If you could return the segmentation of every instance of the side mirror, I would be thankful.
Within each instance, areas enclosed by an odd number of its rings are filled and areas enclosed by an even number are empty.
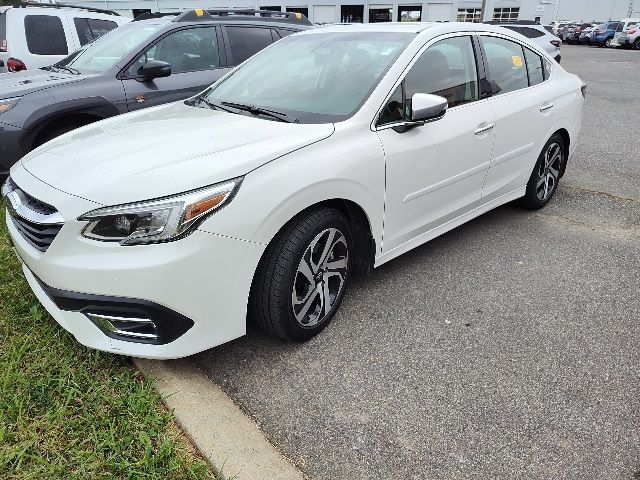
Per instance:
[[[448,105],[448,100],[445,98],[437,95],[420,93],[416,93],[412,96],[411,107],[411,121],[418,122],[429,122],[438,120],[445,115]]]
[[[167,62],[156,60],[150,60],[143,65],[140,69],[138,73],[143,77],[143,81],[149,81],[155,78],[166,77],[171,76],[171,65]]]

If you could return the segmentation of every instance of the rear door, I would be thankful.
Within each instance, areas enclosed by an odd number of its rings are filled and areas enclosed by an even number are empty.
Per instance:
[[[228,71],[220,45],[221,36],[219,27],[211,25],[177,29],[166,34],[145,50],[120,74],[126,93],[128,110],[133,110],[184,99],[199,93],[221,77]],[[146,79],[141,75],[142,66],[149,60],[165,61],[171,65],[172,72],[170,76],[162,78]]]
[[[488,100],[495,116],[495,140],[490,169],[483,188],[483,197],[491,196],[496,197],[506,194],[526,185],[542,148],[548,139],[549,130],[557,119],[557,100],[555,90],[549,76],[550,62],[544,57],[518,42],[492,34],[479,34],[484,54],[488,77],[492,90],[492,97]]]

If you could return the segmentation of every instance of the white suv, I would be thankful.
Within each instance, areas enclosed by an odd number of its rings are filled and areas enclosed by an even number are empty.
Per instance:
[[[129,22],[129,18],[119,16],[117,13],[107,10],[46,4],[20,3],[11,7],[0,7],[0,73],[35,69],[54,64],[87,43],[122,24]]]
[[[496,26],[467,23],[409,23],[330,26],[290,35],[257,53],[199,95],[187,100],[115,117],[69,132],[34,150],[13,166],[2,192],[6,200],[8,230],[31,288],[53,317],[85,345],[112,352],[144,357],[167,358],[189,355],[245,334],[246,313],[264,330],[285,340],[302,341],[320,332],[335,315],[354,271],[368,271],[497,206],[518,199],[528,209],[542,208],[550,201],[577,142],[586,86],[525,37]]]

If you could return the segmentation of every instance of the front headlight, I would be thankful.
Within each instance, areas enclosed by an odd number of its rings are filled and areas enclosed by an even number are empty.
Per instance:
[[[16,98],[0,99],[0,114],[1,114],[11,109],[17,104],[20,99],[20,97],[14,97]]]
[[[201,221],[228,203],[236,193],[243,178],[237,178],[222,183],[171,197],[151,201],[97,209],[81,216],[77,220],[89,222],[81,234],[87,238],[103,241],[118,242],[122,245],[133,245],[166,242],[181,238],[192,232]]]

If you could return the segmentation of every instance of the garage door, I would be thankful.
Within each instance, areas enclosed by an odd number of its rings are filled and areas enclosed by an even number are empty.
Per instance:
[[[427,6],[427,21],[452,21],[452,3],[428,3]]]
[[[336,9],[336,5],[317,5],[313,7],[313,17],[312,21],[317,24],[332,23],[337,21]]]

